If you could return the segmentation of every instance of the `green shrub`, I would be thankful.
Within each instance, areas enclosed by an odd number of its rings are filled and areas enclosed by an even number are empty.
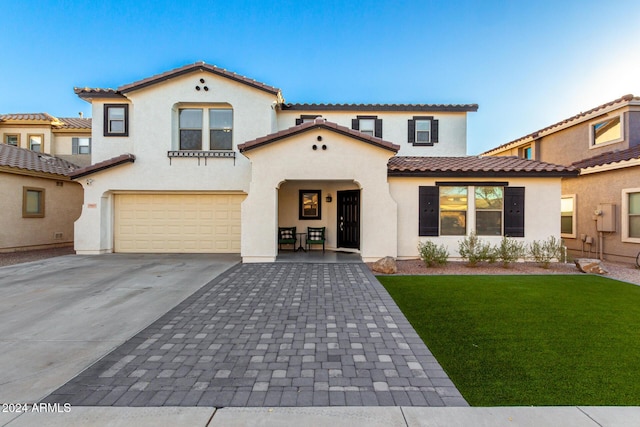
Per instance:
[[[503,268],[508,268],[511,263],[515,262],[526,255],[526,251],[524,243],[504,236],[503,237],[499,245],[495,249],[496,257],[501,261]]]
[[[418,249],[420,256],[426,267],[432,267],[436,265],[444,265],[448,262],[449,253],[444,245],[439,246],[434,243],[430,241],[426,241],[426,242],[418,244]]]
[[[465,236],[465,238],[459,242],[459,250],[460,256],[468,262],[468,266],[476,266],[479,262],[484,261],[495,262],[496,260],[495,251],[488,242],[484,242],[472,231],[469,236]]]
[[[560,259],[562,251],[561,248],[561,242],[553,236],[551,236],[546,240],[541,242],[537,241],[533,241],[529,247],[529,254],[531,258],[543,268],[549,268],[550,264],[553,259]]]

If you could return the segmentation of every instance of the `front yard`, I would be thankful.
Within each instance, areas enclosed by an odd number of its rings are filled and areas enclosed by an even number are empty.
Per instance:
[[[606,278],[588,275],[554,275],[442,276],[378,276],[381,281],[468,402],[474,406],[535,405],[640,405],[640,287]]]

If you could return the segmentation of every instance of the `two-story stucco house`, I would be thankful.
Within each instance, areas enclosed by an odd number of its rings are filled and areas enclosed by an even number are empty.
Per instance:
[[[384,257],[416,258],[418,242],[429,238],[447,244],[455,257],[459,238],[472,231],[497,241],[504,233],[528,241],[560,234],[560,178],[574,174],[572,168],[516,158],[495,159],[466,156],[466,114],[477,110],[477,105],[389,104],[287,104],[280,90],[214,66],[199,62],[112,89],[76,88],[76,94],[93,105],[92,157],[95,163],[70,175],[85,188],[85,201],[80,219],[76,223],[75,250],[81,254],[116,252],[240,252],[244,262],[274,261],[278,253],[278,227],[294,227],[303,234],[310,227],[326,227],[326,250],[357,251],[366,262]]]
[[[488,156],[514,156],[572,166],[580,171],[578,176],[563,177],[562,184],[561,235],[566,245],[574,256],[597,256],[615,261],[633,261],[640,251],[640,98],[632,95],[626,95],[620,98],[596,107],[483,153]]]

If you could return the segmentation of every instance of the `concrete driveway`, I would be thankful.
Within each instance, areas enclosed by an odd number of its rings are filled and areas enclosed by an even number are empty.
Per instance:
[[[156,320],[170,309],[221,273],[240,261],[237,255],[108,254],[95,256],[71,255],[0,268],[0,403],[37,402]]]

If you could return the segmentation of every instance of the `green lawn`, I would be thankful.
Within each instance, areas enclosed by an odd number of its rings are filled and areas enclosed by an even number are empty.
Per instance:
[[[468,402],[475,406],[527,405],[640,405],[640,287],[605,278],[587,275],[558,275],[514,276],[382,276],[378,277]]]

